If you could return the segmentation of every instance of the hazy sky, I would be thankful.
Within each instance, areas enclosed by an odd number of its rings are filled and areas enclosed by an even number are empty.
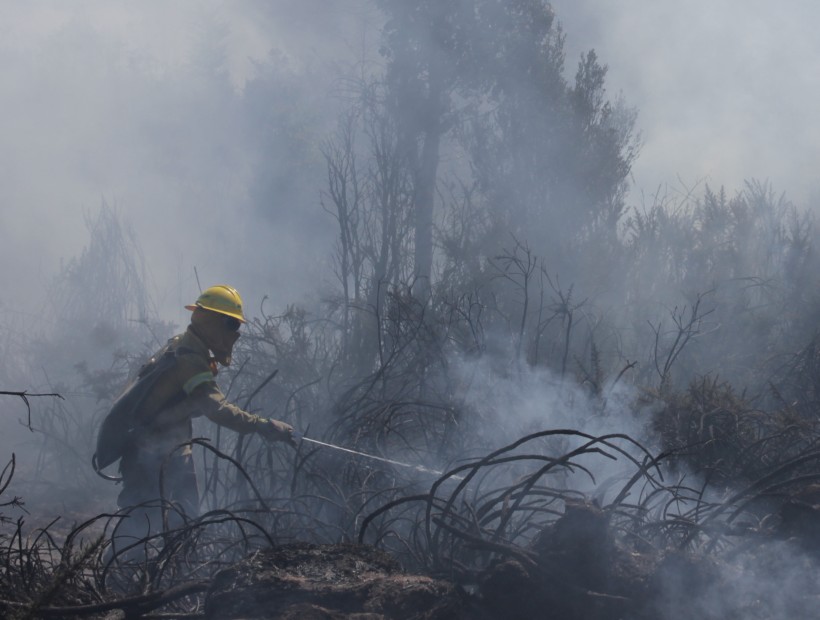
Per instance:
[[[745,178],[768,179],[776,188],[803,204],[820,197],[816,169],[820,153],[820,43],[814,25],[820,16],[820,5],[810,0],[765,1],[761,0],[693,0],[685,3],[674,0],[559,0],[553,3],[567,33],[568,65],[574,65],[580,49],[595,48],[603,62],[608,63],[610,95],[621,91],[626,100],[640,109],[638,123],[646,143],[634,170],[636,185],[650,194],[661,184],[676,184],[678,175],[689,185],[703,179],[716,186],[738,189]]]
[[[83,214],[93,213],[104,200],[121,210],[142,242],[163,313],[169,313],[196,292],[192,268],[196,266],[205,285],[223,280],[238,285],[253,306],[266,293],[281,307],[311,290],[331,248],[321,235],[304,237],[311,223],[323,218],[318,202],[322,179],[295,204],[285,195],[264,220],[258,217],[247,187],[255,166],[249,144],[255,144],[227,92],[239,90],[265,66],[292,75],[311,70],[317,77],[315,99],[308,104],[289,100],[297,111],[311,110],[332,91],[331,64],[352,62],[377,39],[378,29],[365,0],[195,0],[120,2],[97,0],[1,0],[0,5],[0,144],[0,251],[4,290],[13,290],[31,304],[0,302],[7,316],[20,308],[29,315],[62,260],[78,255],[87,240]],[[633,204],[665,184],[708,182],[735,190],[745,178],[768,179],[800,203],[818,193],[814,167],[819,153],[820,39],[813,34],[820,6],[807,0],[777,3],[748,0],[678,2],[670,0],[557,0],[554,5],[567,33],[567,69],[572,74],[581,51],[594,47],[609,68],[609,93],[636,107],[645,145],[634,169]],[[214,61],[224,54],[226,61],[215,74]],[[167,319],[183,321],[182,311]]]

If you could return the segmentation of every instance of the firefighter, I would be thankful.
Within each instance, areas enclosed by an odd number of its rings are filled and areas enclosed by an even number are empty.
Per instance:
[[[217,364],[228,367],[241,325],[245,322],[241,297],[234,288],[223,284],[206,289],[193,304],[185,307],[192,311],[190,324],[184,333],[173,338],[144,365],[137,378],[117,401],[104,422],[98,436],[95,466],[99,470],[119,459],[122,488],[117,503],[122,509],[130,508],[129,517],[118,527],[118,536],[129,536],[137,539],[162,529],[160,500],[172,508],[165,513],[181,519],[198,515],[199,497],[191,447],[185,444],[192,439],[192,419],[201,416],[239,433],[257,433],[269,440],[293,443],[293,428],[285,423],[253,415],[228,402],[216,384]]]

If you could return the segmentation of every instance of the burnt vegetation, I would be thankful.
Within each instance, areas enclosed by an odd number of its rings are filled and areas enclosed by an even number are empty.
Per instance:
[[[752,181],[733,194],[703,185],[657,195],[640,208],[626,203],[630,167],[639,150],[634,111],[605,95],[606,70],[592,51],[582,57],[573,80],[565,78],[564,34],[548,5],[538,1],[379,1],[384,14],[384,72],[344,80],[346,110],[319,150],[328,176],[313,180],[337,233],[331,259],[334,282],[311,307],[267,299],[254,310],[220,383],[232,401],[252,412],[284,420],[316,439],[408,465],[403,467],[302,442],[295,450],[196,421],[193,445],[200,471],[201,516],[169,519],[166,531],[123,548],[111,544],[111,535],[130,511],[118,511],[89,465],[96,428],[126,379],[173,330],[152,308],[139,248],[119,213],[107,205],[88,218],[89,248],[55,279],[53,299],[63,327],[16,358],[24,369],[71,369],[35,391],[65,396],[33,402],[27,451],[37,456],[25,477],[33,490],[59,488],[91,500],[56,522],[40,524],[13,492],[14,455],[0,476],[0,609],[8,618],[117,617],[137,618],[334,617],[365,612],[388,618],[772,618],[817,616],[820,513],[818,290],[818,236],[812,217],[764,183]],[[177,507],[159,498],[169,518]]]

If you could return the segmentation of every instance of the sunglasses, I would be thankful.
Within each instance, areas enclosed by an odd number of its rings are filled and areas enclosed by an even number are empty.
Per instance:
[[[241,325],[241,321],[233,317],[228,316],[224,316],[223,323],[224,327],[229,331],[235,332],[239,330]]]

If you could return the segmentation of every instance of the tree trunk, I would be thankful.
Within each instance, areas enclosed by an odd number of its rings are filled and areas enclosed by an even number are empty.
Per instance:
[[[418,300],[424,300],[430,293],[433,258],[433,229],[435,192],[444,112],[442,75],[437,63],[431,62],[429,66],[429,96],[427,109],[429,114],[423,132],[423,141],[415,177],[415,192],[414,271],[413,294]]]

